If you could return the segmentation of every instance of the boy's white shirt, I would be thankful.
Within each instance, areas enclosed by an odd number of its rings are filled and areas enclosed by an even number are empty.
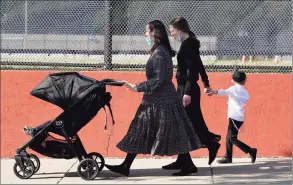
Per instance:
[[[222,89],[218,90],[218,94],[216,95],[223,96],[227,96],[229,97],[228,102],[228,118],[230,118],[239,121],[244,121],[245,107],[246,104],[250,97],[248,92],[243,85],[236,84],[235,85],[230,87],[227,89]]]

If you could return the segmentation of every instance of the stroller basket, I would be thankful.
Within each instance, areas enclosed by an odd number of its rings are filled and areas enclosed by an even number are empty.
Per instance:
[[[62,159],[71,159],[77,156],[75,154],[73,151],[70,147],[70,145],[66,140],[58,139],[48,133],[45,133],[45,134],[37,136],[36,141],[39,141],[37,142],[33,142],[30,146],[31,149],[45,156]],[[79,139],[80,138],[72,138],[71,141],[73,145],[76,149],[78,151],[82,151],[80,148],[82,145]]]

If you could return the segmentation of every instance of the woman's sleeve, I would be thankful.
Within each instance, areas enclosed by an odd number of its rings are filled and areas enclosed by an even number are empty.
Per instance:
[[[195,80],[192,80],[198,76],[197,72],[198,74],[199,72],[205,88],[210,87],[208,77],[200,57],[199,55],[199,51],[197,52],[196,52],[190,48],[184,53],[185,58],[185,62],[187,66],[186,81],[184,92],[185,95],[191,95],[191,87]]]
[[[164,56],[163,51],[158,48],[153,54],[152,59],[151,58],[152,62],[153,73],[152,78],[151,78],[146,81],[140,83],[136,85],[137,87],[138,92],[153,92],[157,90],[164,82],[166,73],[166,61],[164,58]]]
[[[204,66],[200,56],[199,52],[198,50],[196,57],[196,63],[198,66],[198,70],[202,80],[204,87],[206,88],[210,87],[208,76],[207,74]]]

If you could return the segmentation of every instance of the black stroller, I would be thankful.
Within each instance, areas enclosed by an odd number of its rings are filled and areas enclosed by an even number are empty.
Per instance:
[[[77,171],[80,177],[86,180],[94,179],[103,168],[105,163],[103,156],[100,154],[95,152],[87,154],[80,139],[77,134],[80,130],[96,116],[99,110],[107,105],[108,106],[114,123],[112,112],[110,105],[111,96],[109,92],[106,92],[106,85],[121,86],[125,83],[124,82],[107,79],[100,81],[81,75],[76,72],[52,73],[40,83],[31,93],[31,95],[56,105],[63,109],[64,111],[52,121],[48,121],[41,130],[36,133],[30,140],[17,150],[14,157],[16,161],[14,168],[14,172],[16,176],[22,179],[28,179],[40,169],[40,161],[37,156],[26,152],[26,148],[29,147],[33,150],[43,155],[54,158],[70,159],[77,157],[80,162],[78,166]],[[65,140],[57,138],[49,134],[49,132],[59,135],[65,138]],[[105,130],[107,125],[105,124]]]

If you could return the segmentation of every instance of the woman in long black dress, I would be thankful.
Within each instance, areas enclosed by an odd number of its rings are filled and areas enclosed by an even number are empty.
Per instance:
[[[117,147],[128,154],[123,163],[119,165],[104,165],[111,171],[127,176],[129,175],[130,167],[137,154],[148,154],[164,156],[171,156],[186,153],[200,148],[201,144],[198,137],[193,128],[193,126],[185,111],[181,101],[172,82],[173,70],[172,57],[174,53],[171,48],[165,26],[161,21],[155,20],[147,23],[145,36],[147,43],[151,46],[150,57],[146,65],[146,74],[147,80],[135,85],[126,82],[126,87],[135,92],[144,92],[142,101],[131,123],[128,131],[124,138],[118,143]],[[185,171],[189,171],[192,173],[197,173],[197,169],[190,158],[185,167]],[[172,174],[178,176],[185,175],[183,172]]]
[[[177,55],[178,66],[176,76],[178,87],[177,91],[182,98],[183,104],[188,115],[194,127],[195,131],[199,137],[202,143],[206,146],[209,151],[209,160],[208,164],[211,164],[214,160],[217,154],[220,144],[217,142],[222,138],[218,135],[211,133],[207,127],[202,114],[200,104],[200,88],[197,82],[199,79],[199,74],[200,74],[206,93],[210,90],[209,80],[202,62],[200,56],[199,47],[200,49],[200,43],[195,36],[190,30],[188,23],[186,19],[182,17],[171,20],[170,25],[169,23],[171,36],[177,41],[181,42],[181,45]],[[190,158],[190,153],[187,154],[179,155],[176,162],[170,164],[162,167],[164,169],[182,169],[186,164],[184,158]]]

